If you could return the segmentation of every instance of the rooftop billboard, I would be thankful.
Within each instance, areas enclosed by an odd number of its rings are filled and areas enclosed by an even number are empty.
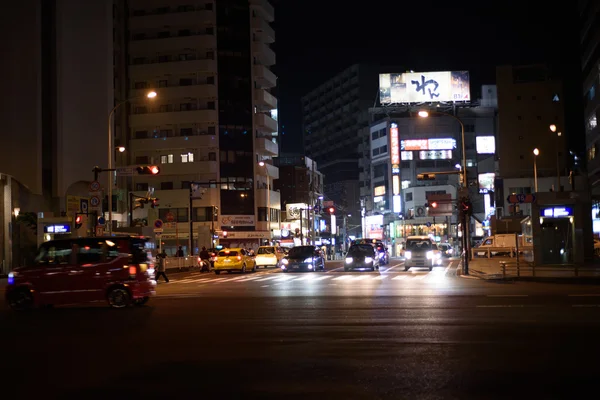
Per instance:
[[[382,105],[397,103],[418,103],[464,101],[470,101],[470,80],[468,71],[438,71],[436,72],[420,72],[380,74],[379,78],[380,82],[380,101]]]

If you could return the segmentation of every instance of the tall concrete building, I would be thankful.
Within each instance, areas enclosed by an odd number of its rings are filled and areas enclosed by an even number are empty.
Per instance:
[[[280,201],[278,192],[273,190],[273,180],[278,178],[278,171],[271,158],[278,155],[277,134],[277,99],[269,92],[276,86],[276,77],[270,69],[275,63],[275,54],[270,46],[276,39],[270,23],[274,20],[274,7],[266,0],[209,0],[196,4],[175,0],[130,0],[129,5],[128,34],[128,73],[130,108],[128,127],[116,140],[124,144],[127,150],[121,162],[123,166],[158,165],[161,173],[154,176],[137,176],[121,183],[129,186],[138,197],[150,191],[159,199],[159,208],[133,210],[133,225],[146,225],[157,219],[169,222],[162,235],[162,241],[169,251],[188,243],[191,225],[194,237],[204,240],[199,232],[209,227],[220,234],[221,243],[227,245],[255,245],[272,237],[272,231],[279,228]],[[127,190],[121,189],[119,216],[122,225],[127,223]],[[199,181],[201,189],[195,193],[190,217],[190,185]],[[158,94],[154,100],[146,100],[145,93],[152,90]],[[195,247],[209,244],[196,242]]]
[[[583,82],[584,113],[586,136],[586,145],[588,164],[588,172],[593,195],[600,195],[600,131],[597,122],[600,117],[600,35],[600,1],[594,0],[580,0],[579,5],[579,13],[581,25],[580,37],[581,49],[581,63]],[[596,218],[598,226],[595,231],[600,231],[600,218]],[[596,205],[596,214],[599,209]]]
[[[565,129],[564,116],[564,103],[562,81],[554,77],[549,69],[542,65],[531,65],[527,66],[499,66],[496,71],[498,98],[499,122],[497,141],[497,153],[499,161],[500,178],[521,178],[533,176],[533,150],[538,147],[540,154],[537,158],[537,171],[539,177],[565,175],[566,165],[566,137],[570,133]],[[560,186],[567,186],[568,182],[563,179]],[[551,124],[556,126],[556,132],[550,130]],[[559,190],[556,183],[555,190]]]
[[[7,4],[0,20],[0,30],[4,32],[1,47],[3,58],[0,68],[4,81],[0,112],[4,130],[0,138],[0,147],[3,153],[0,163],[2,198],[0,234],[1,238],[0,259],[5,271],[11,267],[11,247],[22,248],[28,245],[9,233],[15,231],[17,210],[22,216],[26,212],[43,213],[44,217],[59,217],[68,211],[67,196],[88,196],[88,186],[93,177],[92,168],[96,165],[107,167],[107,116],[113,101],[113,57],[112,2],[67,0],[25,0]],[[23,261],[15,254],[15,264]]]
[[[359,147],[363,142],[363,136],[368,135],[369,118],[368,109],[374,105],[378,96],[378,67],[366,65],[354,64],[310,92],[302,98],[304,145],[306,155],[315,160],[325,177],[325,200],[332,200],[351,215],[350,225],[360,225]]]

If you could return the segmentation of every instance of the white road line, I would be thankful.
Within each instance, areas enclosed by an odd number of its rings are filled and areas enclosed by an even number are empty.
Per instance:
[[[221,278],[212,279],[210,282],[206,282],[209,283],[219,283],[223,281],[223,280],[227,280],[232,278],[221,277]]]
[[[451,268],[452,262],[449,262],[448,266],[445,268],[444,273],[447,273],[450,268]]]
[[[373,280],[382,280],[387,278],[388,277],[384,275],[380,275],[375,277],[374,276]]]
[[[319,281],[327,279],[332,278],[332,276],[322,276],[317,278],[314,280]]]
[[[261,278],[259,277],[249,277],[236,281],[239,282],[246,282],[255,280]]]
[[[600,297],[600,294],[570,294],[567,296],[572,297]]]
[[[506,295],[487,295],[487,297],[528,297],[528,295],[523,295],[517,294],[511,295],[513,294],[508,294]]]
[[[276,277],[271,277],[261,278],[256,281],[258,282],[266,281],[276,279],[280,276],[274,276]]]
[[[389,268],[388,268],[384,271],[382,272],[387,272],[392,270],[392,269],[396,268],[405,264],[406,263],[402,262],[400,263]]]
[[[347,280],[351,279],[351,276],[349,275],[344,275],[340,276],[332,279],[335,280]]]
[[[261,285],[262,288],[268,287],[271,285],[266,284],[268,285]]]
[[[394,280],[402,280],[407,278],[407,275],[401,275],[397,276],[391,279]]]
[[[332,270],[327,271],[326,273],[328,273],[343,269],[345,267],[338,267],[340,268],[336,268]]]
[[[427,274],[422,274],[424,275],[415,276],[414,280],[415,279],[422,280],[426,278],[429,275]]]
[[[194,283],[199,283],[207,281],[213,280],[213,278],[206,278],[202,279],[199,279],[194,281]]]

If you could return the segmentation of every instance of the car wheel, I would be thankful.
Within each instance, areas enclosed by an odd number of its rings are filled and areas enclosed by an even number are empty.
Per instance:
[[[411,267],[406,267],[405,265],[404,271],[408,271],[410,268]]]
[[[216,275],[220,275],[221,271],[216,270],[214,271]]]
[[[246,264],[243,264],[241,271],[240,271],[242,274],[246,272]]]
[[[138,306],[142,306],[146,304],[149,300],[149,297],[144,297],[142,298],[134,299],[133,302],[134,305]]]
[[[10,307],[14,310],[19,311],[23,311],[28,310],[32,308],[34,303],[32,294],[28,289],[24,288],[18,289],[13,291],[8,297],[8,302]]]
[[[433,266],[430,266],[429,269],[429,271],[432,271],[433,270]]]
[[[110,306],[114,308],[124,308],[128,306],[131,301],[129,293],[125,288],[119,287],[114,288],[110,289],[107,295],[107,299]]]
[[[256,272],[257,268],[256,264],[255,263],[251,271],[252,272]]]

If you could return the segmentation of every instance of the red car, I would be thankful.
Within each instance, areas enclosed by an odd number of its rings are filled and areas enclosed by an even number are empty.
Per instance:
[[[105,237],[75,238],[45,242],[40,246],[37,257],[32,265],[18,268],[10,273],[6,290],[6,300],[10,307],[16,310],[23,310],[38,306],[47,306],[88,302],[106,300],[111,307],[122,308],[131,304],[144,305],[156,292],[156,282],[154,278],[154,265],[152,261],[150,250],[147,245],[148,239],[143,237],[116,236]]]

